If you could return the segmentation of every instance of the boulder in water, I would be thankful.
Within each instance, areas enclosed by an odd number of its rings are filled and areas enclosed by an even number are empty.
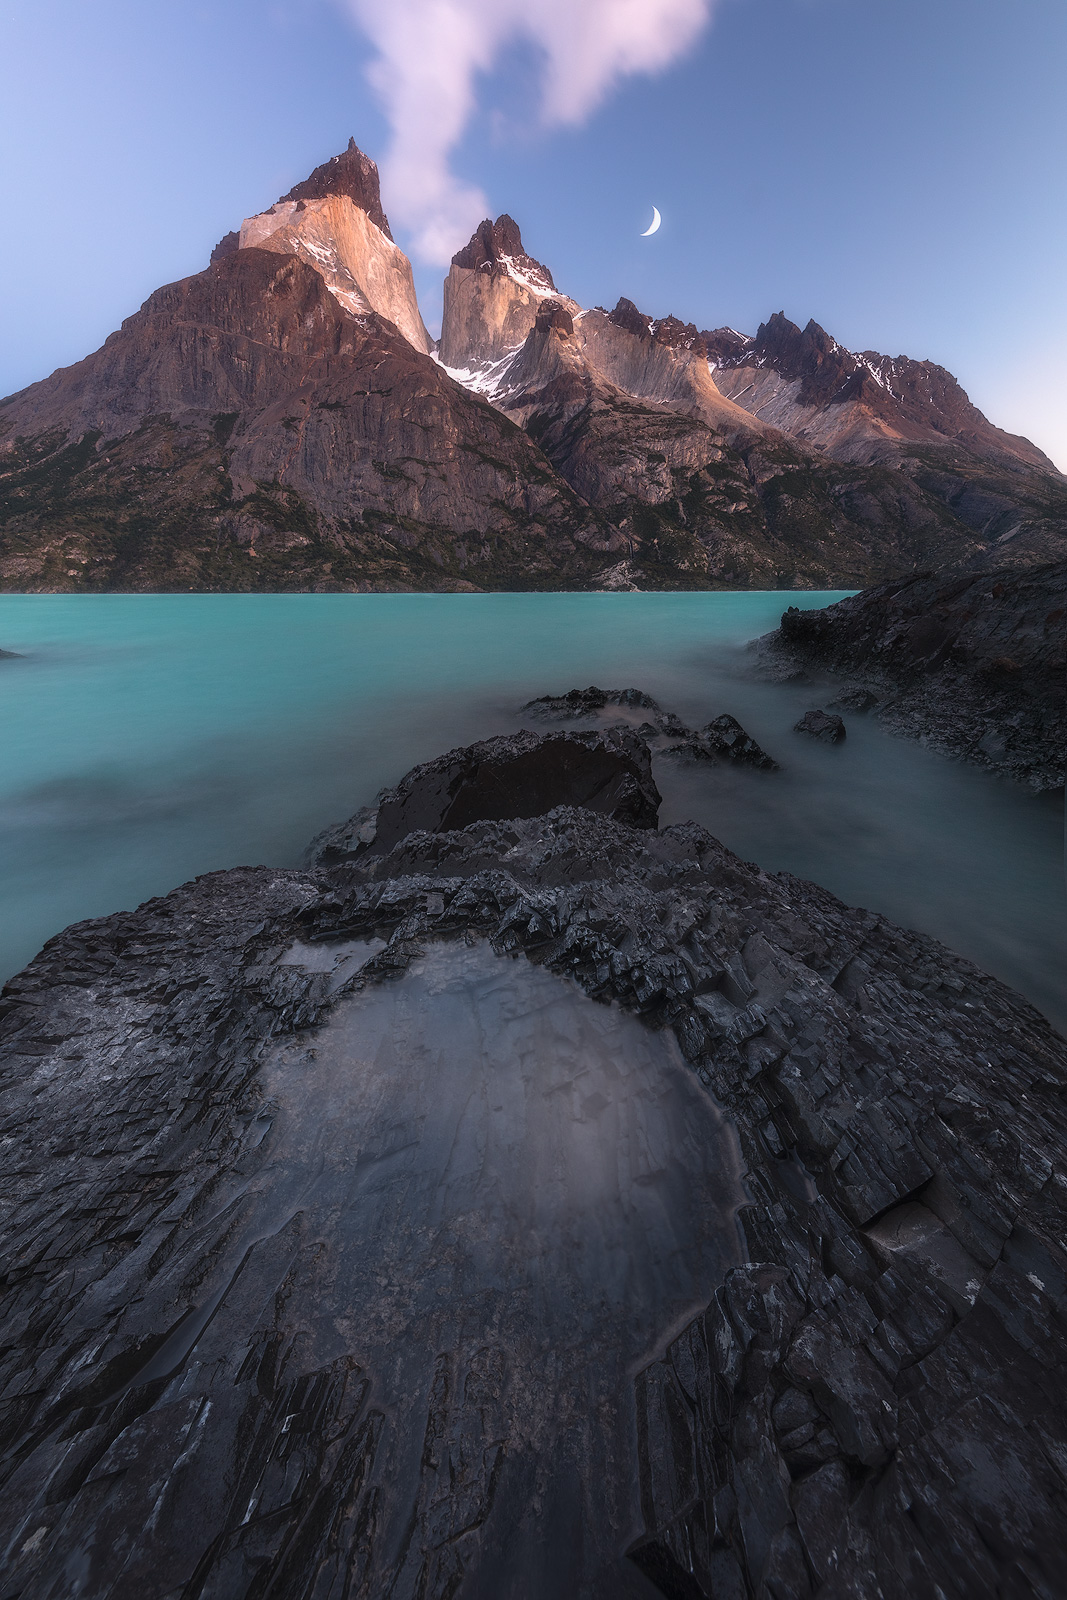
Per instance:
[[[778,770],[778,765],[746,731],[732,714],[724,713],[705,726],[700,732],[700,737],[712,752],[738,764],[751,766],[761,770]]]
[[[805,713],[794,726],[794,731],[801,732],[827,743],[838,743],[846,737],[846,731],[843,719],[837,713],[829,713],[821,709],[812,709]]]
[[[325,831],[312,843],[309,864],[329,865],[367,853],[384,854],[412,832],[440,833],[461,829],[476,821],[536,817],[562,805],[579,806],[639,828],[656,828],[661,797],[652,776],[650,753],[646,742],[626,727],[538,734],[530,730],[489,739],[452,751],[412,769],[396,787],[380,794],[376,814],[365,807],[346,823]]]

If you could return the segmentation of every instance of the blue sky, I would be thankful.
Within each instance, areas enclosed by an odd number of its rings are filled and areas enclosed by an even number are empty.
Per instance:
[[[543,59],[532,45],[513,42],[477,84],[477,106],[451,159],[457,177],[519,220],[528,247],[580,303],[610,305],[623,293],[649,312],[749,330],[780,308],[801,324],[812,316],[849,347],[931,358],[950,368],[994,422],[1033,437],[1067,470],[1067,7],[1062,0],[721,0],[710,27],[663,73],[627,77],[581,126],[546,128],[538,112]],[[0,124],[7,241],[0,268],[0,392],[10,392],[93,349],[160,284],[201,269],[216,238],[274,199],[352,136],[378,160],[388,151],[390,127],[364,75],[374,51],[335,0],[218,0],[214,5],[166,0],[8,0],[0,20],[4,80]],[[420,297],[431,326],[439,312],[440,268],[416,261]],[[655,203],[665,219],[656,237],[640,239]]]

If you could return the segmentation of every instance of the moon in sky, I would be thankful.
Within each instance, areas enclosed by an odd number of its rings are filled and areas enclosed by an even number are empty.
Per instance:
[[[647,237],[655,233],[659,228],[661,224],[661,215],[657,207],[653,206],[653,219],[649,228],[642,233],[641,237]]]

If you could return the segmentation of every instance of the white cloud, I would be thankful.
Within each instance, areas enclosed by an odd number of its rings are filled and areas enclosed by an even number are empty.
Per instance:
[[[576,124],[590,114],[623,76],[659,71],[676,59],[696,38],[708,20],[716,0],[345,0],[347,8],[379,52],[368,74],[385,107],[392,130],[392,144],[381,166],[386,207],[400,225],[414,232],[415,252],[428,261],[443,265],[488,211],[484,194],[460,182],[450,170],[449,159],[475,109],[477,76],[489,70],[507,45],[526,39],[543,59],[542,112],[546,125]]]

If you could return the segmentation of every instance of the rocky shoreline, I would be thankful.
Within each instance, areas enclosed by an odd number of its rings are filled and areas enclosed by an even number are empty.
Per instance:
[[[866,1596],[1059,1594],[1067,1587],[1062,1531],[1067,1499],[1067,1113],[1067,1045],[1025,1000],[936,942],[844,905],[818,886],[741,861],[695,824],[657,829],[641,739],[612,730],[489,741],[414,770],[369,813],[358,813],[306,872],[245,867],[206,875],[138,909],[66,929],[3,991],[3,1596],[8,1597],[432,1597]],[[506,1305],[532,1290],[556,1218],[507,1217],[456,1183],[457,1130],[446,1128],[437,1189],[418,1188],[406,1151],[431,1139],[458,1064],[445,1021],[466,964],[499,993],[525,1016],[560,1003],[554,1055],[574,1029],[606,1027],[654,1083],[675,1058],[720,1163],[717,1255],[700,1305],[665,1314],[641,1361],[612,1367],[604,1339],[646,1304],[632,1284],[609,1314],[613,1266],[639,1260],[643,1224],[604,1255],[600,1299],[551,1322],[552,1283],[539,1289],[542,1321],[507,1322]],[[642,1113],[611,1166],[622,1215],[637,1217],[650,1186],[679,1229],[675,1253],[697,1248],[671,1175],[681,1149],[639,1154],[652,1100]],[[429,1070],[415,1120],[352,1095],[374,1076],[370,1018],[388,1006],[393,1089]],[[562,1126],[593,1130],[569,1173],[578,1193],[604,1150],[602,1093],[582,1093],[577,1072]],[[387,1202],[401,1226],[373,1277],[359,1277],[363,1213]],[[488,1040],[485,1115],[470,1171],[483,1178],[508,1060]],[[584,783],[584,801],[526,816],[506,797]],[[599,1202],[562,1231],[577,1260],[603,1224]],[[549,1058],[534,1051],[522,1082],[531,1105]],[[381,1320],[402,1289],[404,1321]],[[540,1552],[516,1575],[513,1551]]]
[[[879,585],[822,610],[786,610],[779,630],[758,642],[760,671],[780,679],[833,674],[836,709],[875,715],[893,729],[939,750],[1022,782],[1038,792],[1063,788],[1067,727],[1067,562],[1020,571],[1009,569],[982,574],[921,574]]]

